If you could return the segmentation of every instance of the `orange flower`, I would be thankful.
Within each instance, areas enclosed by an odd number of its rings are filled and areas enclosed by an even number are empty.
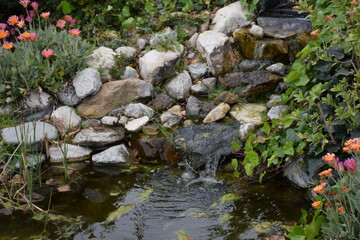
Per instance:
[[[355,0],[353,0],[349,3],[354,4],[356,4],[357,1]]]
[[[335,161],[335,154],[331,153],[332,154],[328,153],[326,155],[322,157],[322,161],[323,159],[326,163],[330,164],[333,164]]]
[[[321,204],[321,201],[315,201],[317,202],[313,202],[312,205],[311,203],[312,207],[316,208],[320,208]]]
[[[35,42],[37,39],[39,35],[33,32],[29,34],[31,35],[30,36],[29,39],[33,42]]]
[[[332,206],[332,204],[330,203],[326,203],[325,206],[327,208],[331,208]]]
[[[15,15],[11,16],[8,18],[8,19],[7,23],[12,26],[18,23],[19,21],[19,17]]]
[[[321,177],[326,177],[324,176],[328,177],[332,176],[332,171],[334,170],[330,168],[324,171],[319,173],[320,178]]]
[[[353,138],[355,139],[351,139],[345,142],[344,146],[346,146],[342,149],[346,152],[350,152],[352,151],[357,153],[360,152],[360,138]]]
[[[317,186],[313,189],[314,192],[320,194],[318,193],[323,193],[324,191],[324,187],[325,189],[326,184],[322,184]]]
[[[345,208],[343,207],[339,207],[338,209],[338,213],[339,212],[341,213],[345,211]]]
[[[73,18],[69,15],[65,15],[64,17],[65,21],[70,22],[72,19]]]
[[[49,49],[46,49],[42,50],[41,54],[44,58],[49,59],[52,55],[53,57],[54,53],[53,50]]]
[[[80,35],[81,31],[78,29],[71,29],[68,31],[72,36],[76,37]]]
[[[6,31],[2,29],[0,31],[0,39],[4,39],[9,36],[9,31]]]
[[[19,28],[23,28],[25,25],[24,21],[22,20],[18,22],[17,25]]]
[[[326,19],[331,20],[334,18],[334,15],[332,14],[329,15],[328,16],[327,14]]]
[[[50,16],[50,12],[44,12],[40,14],[41,17],[45,19],[48,19]]]
[[[13,47],[13,43],[11,42],[4,42],[2,46],[3,48],[7,50],[11,50]]]
[[[310,33],[310,34],[314,36],[317,36],[319,34],[320,30],[318,29],[315,30]]]
[[[349,189],[347,186],[343,186],[342,189],[345,193],[346,192],[350,190]]]
[[[27,32],[25,32],[22,34],[24,38],[29,39],[31,36],[31,34]]]
[[[66,26],[66,21],[64,20],[58,20],[56,24],[56,26],[62,29]]]

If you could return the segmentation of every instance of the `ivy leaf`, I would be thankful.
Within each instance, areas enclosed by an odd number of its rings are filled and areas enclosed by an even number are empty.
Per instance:
[[[293,156],[294,154],[293,142],[289,141],[287,141],[283,147],[282,149],[283,153],[289,155]]]
[[[270,134],[270,125],[266,122],[265,122],[262,128],[262,131],[268,135]]]
[[[295,83],[296,86],[305,86],[310,80],[307,75],[302,75]]]
[[[234,141],[232,143],[232,147],[235,151],[239,151],[240,149],[240,144],[238,142]]]
[[[233,169],[236,170],[238,169],[238,160],[236,159],[232,159],[231,164]]]

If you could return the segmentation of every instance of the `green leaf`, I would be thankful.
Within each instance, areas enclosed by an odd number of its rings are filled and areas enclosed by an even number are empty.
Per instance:
[[[71,13],[71,12],[74,8],[75,7],[68,2],[69,1],[64,0],[60,2],[60,4],[63,14],[65,14],[66,15]]]
[[[235,151],[239,151],[240,149],[240,144],[238,142],[234,141],[232,143],[232,147]]]
[[[232,159],[231,162],[232,168],[235,170],[239,169],[238,168],[238,160],[236,159]]]
[[[223,204],[229,201],[235,201],[240,199],[239,195],[238,195],[234,193],[228,193],[221,197],[221,204]]]
[[[270,125],[266,122],[265,122],[262,128],[262,130],[265,134],[269,135],[270,133]]]
[[[39,221],[43,220],[45,217],[46,216],[42,213],[38,213],[34,215],[33,215],[32,219]]]
[[[259,165],[259,157],[257,153],[253,151],[249,152],[246,152],[245,161],[249,163],[250,163],[255,166]]]
[[[285,236],[291,240],[305,240],[306,238],[304,229],[300,226],[294,226],[289,234],[288,234]]]
[[[305,86],[310,80],[307,75],[302,75],[295,83],[296,86]]]
[[[293,156],[294,154],[293,142],[289,141],[287,141],[283,147],[282,150],[283,153],[289,155]]]

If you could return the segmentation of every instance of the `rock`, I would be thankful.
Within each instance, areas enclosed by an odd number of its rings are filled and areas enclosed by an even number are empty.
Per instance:
[[[228,91],[224,91],[217,95],[217,97],[215,99],[215,103],[217,104],[221,104],[219,103],[224,102],[230,105],[232,105],[240,102],[239,97],[236,95]]]
[[[144,39],[141,38],[137,39],[136,44],[140,50],[144,49],[147,43],[148,42]]]
[[[252,25],[249,31],[250,33],[250,34],[254,35],[257,39],[260,39],[264,37],[264,32],[263,28],[257,25]]]
[[[188,72],[187,71],[183,71],[183,72],[179,74],[164,85],[164,88],[167,92],[169,96],[177,100],[185,100],[190,94],[190,90],[192,83],[191,78]]]
[[[284,64],[280,63],[275,63],[277,64],[273,64],[266,68],[267,71],[278,74],[282,76],[286,75],[286,68]]]
[[[288,38],[300,33],[310,33],[311,29],[311,22],[309,19],[301,18],[288,18],[266,17],[259,17],[257,18],[258,24],[259,26],[263,28],[265,35],[276,38]]]
[[[230,106],[226,103],[220,103],[219,105],[214,108],[214,109],[209,112],[203,121],[203,123],[207,123],[214,122],[221,119],[225,117],[230,108]]]
[[[92,156],[92,162],[95,164],[111,164],[122,163],[126,163],[130,160],[130,156],[129,152],[124,144],[119,145],[111,147],[103,151]]]
[[[211,77],[209,78],[203,79],[201,82],[210,89],[211,89],[215,88],[217,83],[217,79],[215,77]]]
[[[281,104],[282,100],[281,101],[281,96],[279,95],[274,95],[274,94],[270,96],[270,100],[267,102],[267,106],[268,108],[272,108],[273,107]]]
[[[82,121],[81,126],[84,128],[89,128],[96,125],[100,125],[101,124],[101,120],[97,119],[89,119]]]
[[[43,119],[46,116],[50,116],[53,110],[55,104],[51,103],[43,107],[35,109],[30,109],[25,111],[21,113],[20,117],[25,121],[35,121]]]
[[[65,158],[68,162],[75,162],[84,161],[90,158],[92,150],[88,148],[78,146],[69,144],[62,144],[59,146],[50,146],[49,150],[50,160],[51,163],[63,163]]]
[[[206,116],[211,110],[214,106],[213,102],[209,101],[202,101],[193,96],[190,96],[187,103],[186,108],[186,114],[189,119],[197,119],[206,117]]]
[[[238,1],[236,2],[231,4],[218,10],[215,15],[215,16],[212,21],[210,28],[212,30],[226,34],[230,34],[237,29],[237,28],[246,26],[251,22],[247,20],[247,15],[251,15],[247,10],[247,8],[241,5],[242,4]]]
[[[97,93],[100,89],[102,85],[101,81],[100,74],[96,69],[92,68],[86,68],[77,74],[73,81],[73,85],[75,89],[77,96],[82,99],[90,95],[93,95]]]
[[[37,167],[43,163],[46,159],[45,154],[41,154],[41,153],[39,154],[31,154],[26,157],[26,160],[27,166],[32,167]],[[19,169],[23,169],[24,164],[22,160],[19,159],[16,163],[15,166],[15,168]]]
[[[152,106],[158,111],[162,111],[167,109],[176,103],[175,102],[175,101],[166,94],[162,93],[161,94],[157,94],[155,98],[152,101]]]
[[[243,123],[240,125],[239,132],[239,136],[242,141],[246,141],[247,138],[250,131],[254,131],[256,129],[257,125],[258,124],[252,123]]]
[[[177,35],[176,31],[174,31],[168,28],[168,29],[165,30],[165,32],[153,35],[150,39],[149,42],[152,47],[159,45],[164,45],[172,43],[175,41],[177,41]]]
[[[172,128],[179,124],[181,122],[182,118],[183,117],[175,115],[170,112],[164,112],[160,117],[160,119],[164,127],[168,128]]]
[[[86,64],[92,68],[99,70],[99,69],[103,69],[106,77],[109,77],[109,70],[113,67],[115,66],[115,57],[113,57],[117,54],[111,49],[103,46],[94,50],[90,56],[89,55],[89,59]]]
[[[192,94],[192,95],[199,96],[207,96],[209,91],[209,89],[206,85],[202,84],[196,84],[191,86],[190,90]]]
[[[250,59],[254,59],[254,51],[256,43],[257,40],[255,36],[250,33],[248,29],[243,28],[239,28],[241,29],[237,29],[233,34],[233,37],[237,40],[239,41],[239,46],[241,51],[241,55],[245,58]]]
[[[4,115],[11,114],[13,111],[10,105],[7,105],[3,107],[0,107],[0,116]]]
[[[200,34],[197,41],[197,48],[198,50],[206,60],[209,67],[210,71],[214,76],[224,71],[227,71],[233,67],[231,62],[232,58],[232,50],[230,44],[229,38],[224,34],[219,32],[213,31],[207,31]]]
[[[160,117],[161,123],[164,123],[170,119],[174,116],[177,116],[167,111],[163,113],[162,113]]]
[[[91,118],[100,118],[104,116],[113,110],[130,102],[140,99],[149,98],[152,96],[154,89],[152,85],[142,80],[138,79],[128,79],[122,80],[109,82],[104,84],[99,92],[95,95],[84,99],[82,103],[77,107],[78,112],[82,117]]]
[[[30,91],[20,102],[20,105],[23,110],[29,110],[43,108],[47,106],[52,103],[53,99],[48,93],[44,92],[45,91],[40,92],[33,90],[34,91]]]
[[[104,127],[95,127],[97,128],[87,129],[83,129],[74,137],[73,141],[74,143],[84,147],[97,148],[99,148],[111,145],[116,143],[120,141],[124,138],[124,132],[122,131],[117,131],[110,128]]]
[[[118,122],[120,124],[124,126],[126,126],[124,125],[128,122],[128,118],[125,116],[121,116]]]
[[[126,105],[125,106],[121,106],[113,110],[108,114],[111,116],[115,116],[120,117],[124,115],[125,111]]]
[[[190,74],[193,79],[198,79],[205,75],[207,72],[207,68],[206,64],[199,62],[198,63],[194,63],[189,65],[188,68],[188,70]]]
[[[175,64],[177,63],[181,56],[184,49],[183,46],[180,46],[180,50],[175,52],[172,51],[160,52],[156,50],[152,50],[148,52],[142,57],[139,59],[139,63],[140,75],[145,81],[154,85],[158,84],[168,77],[173,72],[175,68]]]
[[[112,126],[117,124],[119,120],[117,117],[113,116],[105,116],[101,119],[101,123],[105,125]]]
[[[176,105],[174,106],[169,109],[168,108],[168,112],[169,112],[177,116],[182,116],[182,109],[180,105]]]
[[[39,121],[34,122],[29,122],[19,125],[15,127],[11,127],[5,128],[1,130],[1,134],[2,138],[5,143],[13,145],[17,145],[23,142],[28,146],[35,147],[35,148],[46,139],[51,140],[56,140],[58,136],[58,132],[56,128],[51,124]]]
[[[61,103],[67,106],[74,106],[80,103],[82,99],[78,96],[77,95],[74,87],[69,83],[65,83],[63,87],[58,91],[57,96]]]
[[[245,59],[238,65],[239,70],[244,71],[255,71],[265,69],[265,67],[271,64],[271,60],[253,60]]]
[[[127,105],[126,106],[124,114],[128,117],[137,118],[145,116],[147,116],[151,119],[154,115],[154,110],[151,108],[141,103],[131,103]]]
[[[190,60],[195,58],[196,57],[196,53],[191,51],[189,51],[188,55],[185,57]]]
[[[266,112],[266,107],[264,104],[250,103],[239,103],[231,108],[230,111],[230,115],[238,121],[240,122],[247,123],[252,123],[258,126],[263,124],[263,117],[265,110]]]
[[[125,125],[126,130],[130,132],[136,132],[140,130],[141,130],[142,127],[146,125],[149,121],[150,120],[148,116],[143,116],[143,117],[128,121]]]
[[[218,163],[222,156],[230,155],[233,150],[231,146],[234,141],[239,142],[237,135],[238,135],[238,127],[213,123],[203,125],[192,125],[192,126],[180,129],[176,132],[174,137],[175,141],[175,146],[180,153],[189,165],[196,170],[204,166],[213,174],[216,169]]]
[[[196,44],[199,34],[200,33],[194,33],[191,37],[186,43],[186,47],[189,48],[196,48]]]
[[[267,116],[271,119],[280,119],[280,121],[283,117],[283,116],[285,113],[289,108],[288,106],[284,105],[278,105],[280,106],[275,106],[271,108],[267,114]]]
[[[295,186],[308,189],[309,187],[314,185],[317,182],[312,178],[310,177],[308,173],[304,171],[302,167],[300,167],[304,164],[299,161],[301,160],[297,160],[293,162],[290,165],[284,169],[284,176],[290,180]]]
[[[149,125],[145,125],[142,129],[142,132],[147,135],[155,135],[159,133],[159,128],[157,124],[147,124]]]
[[[138,78],[138,72],[133,68],[129,66],[126,66],[125,69],[124,73],[120,76],[120,79]]]
[[[183,124],[183,127],[188,127],[195,124],[194,123],[192,120],[188,119],[189,120],[185,120]]]
[[[118,55],[122,55],[127,58],[135,58],[137,54],[137,49],[133,47],[124,46],[117,48],[115,51],[116,54]]]
[[[81,119],[73,109],[67,106],[64,106],[57,109],[52,113],[51,118],[51,122],[56,126],[59,131],[61,135],[65,135],[67,133],[80,127],[81,123]]]

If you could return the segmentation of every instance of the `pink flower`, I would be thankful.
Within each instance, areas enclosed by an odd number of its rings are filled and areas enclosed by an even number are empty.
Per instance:
[[[64,20],[57,20],[56,26],[62,29],[66,26],[66,21]]]
[[[39,4],[37,2],[33,2],[30,4],[31,6],[34,10],[38,10]]]
[[[8,19],[7,23],[12,26],[17,24],[19,21],[19,17],[15,15],[12,16],[11,15]]]
[[[17,25],[19,28],[24,28],[25,24],[23,20],[22,20],[18,22]]]
[[[28,23],[32,22],[32,17],[28,16],[29,17],[25,18],[25,21],[30,22]]]
[[[73,18],[69,15],[65,15],[64,18],[65,21],[70,22],[72,19]]]
[[[8,37],[9,35],[9,31],[3,30],[5,29],[0,29],[0,39],[4,39]]]
[[[42,50],[41,54],[44,58],[49,59],[52,55],[53,57],[54,53],[53,50],[49,49],[46,49]]]
[[[48,19],[50,16],[50,12],[44,12],[40,14],[41,17],[45,19]]]
[[[81,31],[78,29],[71,29],[68,31],[72,36],[76,37],[80,35]]]
[[[35,42],[37,39],[39,35],[33,32],[31,32],[30,35],[29,39],[33,42]]]
[[[11,34],[15,34],[15,29],[13,28],[11,28],[10,31]]]
[[[0,30],[5,30],[7,26],[8,25],[4,23],[0,23]]]
[[[19,3],[25,8],[27,8],[30,2],[30,0],[20,0]]]
[[[336,159],[336,163],[335,161],[334,166],[338,171],[343,172],[344,170],[344,163],[342,162],[337,158]]]
[[[30,17],[36,16],[35,15],[35,11],[33,10],[29,10],[29,13]]]
[[[71,18],[70,22],[72,26],[75,26],[77,21],[78,20],[72,19]]]
[[[356,171],[357,164],[355,160],[353,158],[349,158],[344,161],[344,165],[348,171],[352,174],[354,174]]]
[[[24,15],[19,15],[19,17],[22,21],[24,19]]]

